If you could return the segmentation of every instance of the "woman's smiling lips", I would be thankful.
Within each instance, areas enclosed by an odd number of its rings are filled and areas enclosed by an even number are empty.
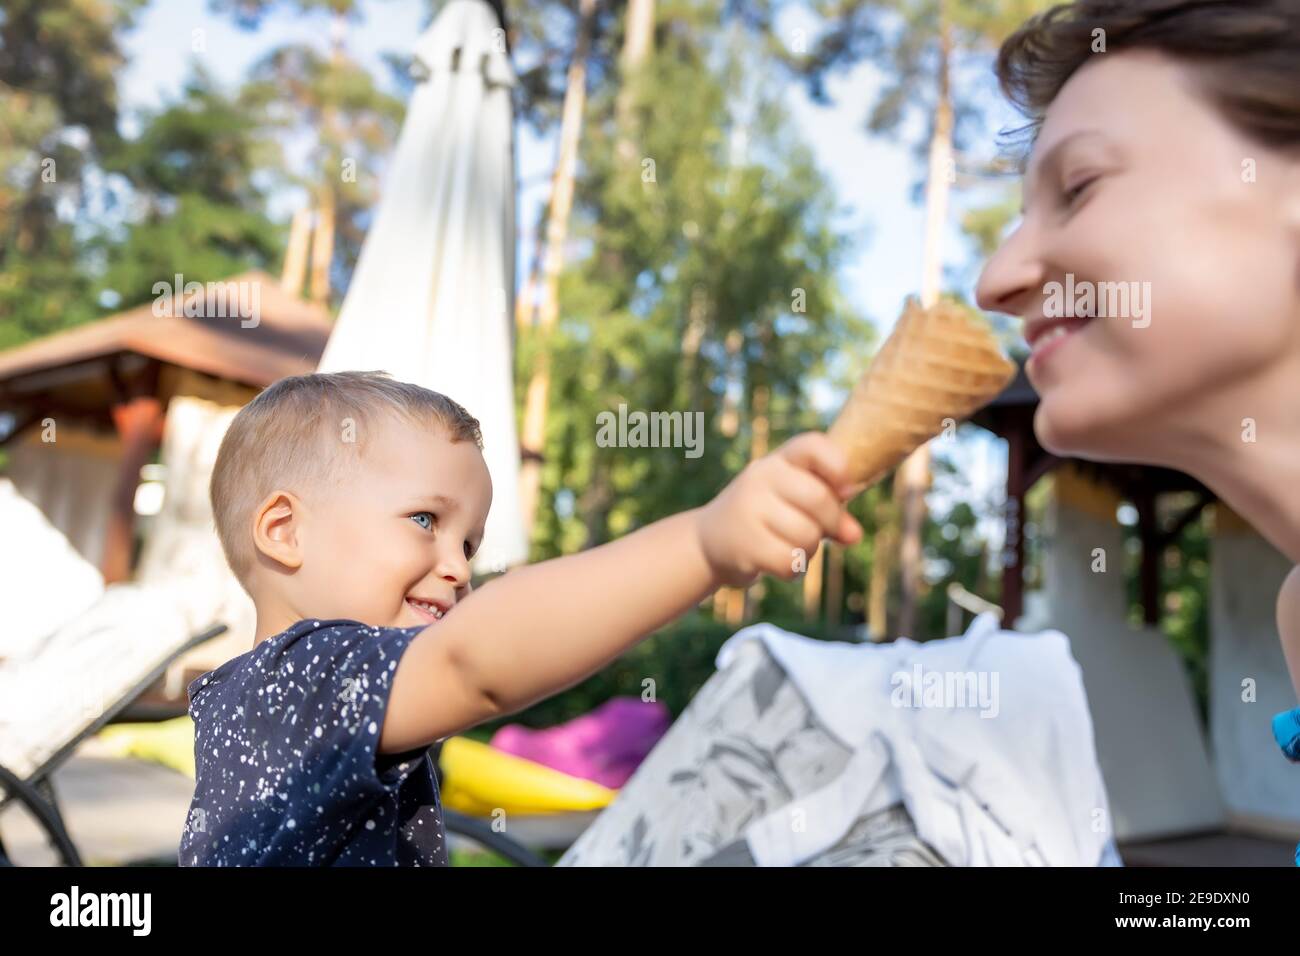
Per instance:
[[[1066,340],[1091,320],[1087,317],[1063,317],[1061,318],[1035,318],[1026,322],[1025,338],[1032,351],[1027,366],[1040,364]]]
[[[408,595],[405,600],[407,604],[415,610],[418,615],[430,622],[440,620],[450,609],[451,605],[447,602],[417,597],[413,595]]]

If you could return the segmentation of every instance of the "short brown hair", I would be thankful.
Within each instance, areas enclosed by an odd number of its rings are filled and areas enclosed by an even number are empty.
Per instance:
[[[1275,149],[1300,145],[1300,3],[1295,0],[1079,0],[1051,8],[1031,18],[1001,45],[995,69],[1003,93],[1032,120],[1013,133],[1037,135],[1047,108],[1074,72],[1093,56],[1094,30],[1104,30],[1105,50],[1152,49],[1196,66],[1195,83],[1226,119],[1247,136]]]
[[[332,476],[364,450],[368,427],[380,415],[395,414],[415,426],[440,428],[452,442],[472,441],[480,450],[483,446],[479,422],[462,406],[446,396],[417,385],[394,380],[383,372],[350,371],[286,377],[266,388],[234,417],[221,443],[211,476],[210,495],[217,532],[231,570],[245,587],[255,558],[249,529],[253,510],[274,489],[300,486]]]

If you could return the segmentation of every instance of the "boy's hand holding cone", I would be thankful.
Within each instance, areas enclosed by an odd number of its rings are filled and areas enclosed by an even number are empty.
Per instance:
[[[946,419],[962,420],[1000,392],[1014,374],[1015,366],[1003,357],[988,328],[969,320],[959,307],[944,303],[925,310],[910,299],[905,314],[863,375],[827,436],[813,431],[795,437],[769,455],[750,464],[718,497],[697,512],[702,552],[718,584],[745,585],[764,572],[788,580],[796,576],[826,536],[848,546],[861,538],[861,527],[844,509],[842,504],[943,429]]]
[[[762,573],[786,580],[796,578],[826,536],[849,546],[861,538],[861,526],[843,509],[843,503],[852,493],[845,452],[820,432],[807,432],[790,439],[773,452],[749,464],[717,497],[697,511],[700,546],[718,585],[746,586]]]

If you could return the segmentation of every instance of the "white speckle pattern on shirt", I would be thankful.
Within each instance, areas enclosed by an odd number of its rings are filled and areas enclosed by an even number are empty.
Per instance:
[[[447,844],[436,780],[426,747],[397,754],[376,753],[392,678],[402,653],[422,628],[377,628],[346,620],[303,620],[189,684],[190,714],[195,724],[196,787],[178,853],[179,865],[402,866],[447,865]]]

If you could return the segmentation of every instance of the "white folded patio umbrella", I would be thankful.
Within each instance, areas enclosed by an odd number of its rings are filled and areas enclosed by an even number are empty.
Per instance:
[[[519,456],[512,389],[511,324],[514,277],[514,173],[511,90],[515,80],[496,15],[483,0],[452,0],[415,44],[416,72],[420,80],[411,99],[375,221],[366,238],[337,323],[320,362],[320,371],[383,369],[399,379],[424,385],[454,398],[480,420],[494,491],[493,506],[475,565],[478,571],[499,570],[526,559],[526,543],[517,488]]]

